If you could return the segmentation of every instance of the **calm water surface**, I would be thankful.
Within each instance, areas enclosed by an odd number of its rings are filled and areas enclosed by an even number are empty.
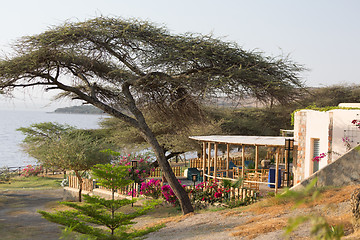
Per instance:
[[[0,166],[16,167],[25,166],[29,164],[35,164],[36,160],[28,156],[26,153],[22,152],[20,145],[25,136],[20,132],[16,131],[17,128],[30,126],[31,124],[45,122],[56,122],[62,124],[67,124],[83,129],[94,129],[99,128],[98,122],[107,116],[103,115],[93,115],[71,114],[59,114],[30,111],[12,111],[0,110]]]

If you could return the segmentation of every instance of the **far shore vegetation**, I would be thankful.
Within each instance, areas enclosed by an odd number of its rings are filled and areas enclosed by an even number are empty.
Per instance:
[[[95,114],[99,115],[101,114],[105,114],[103,111],[91,105],[81,105],[79,106],[74,106],[68,107],[58,108],[53,112],[56,113],[75,114]]]

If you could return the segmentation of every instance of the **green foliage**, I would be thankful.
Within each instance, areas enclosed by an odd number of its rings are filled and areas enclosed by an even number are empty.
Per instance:
[[[37,166],[27,165],[22,171],[21,176],[25,177],[36,176],[40,174],[43,170],[42,166]]]
[[[140,207],[134,207],[130,212],[128,209],[126,213],[121,211],[123,207],[127,206],[135,201],[126,199],[122,199],[116,200],[113,198],[109,200],[95,196],[84,195],[85,203],[62,202],[62,204],[74,209],[75,210],[58,211],[54,213],[50,213],[43,211],[38,211],[47,220],[69,227],[71,231],[74,231],[94,237],[97,239],[133,239],[149,232],[157,228],[149,229],[142,231],[129,231],[129,226],[134,223],[133,220],[137,217],[145,214],[160,202],[156,201],[150,201],[146,202]],[[128,174],[127,167],[121,166],[115,166],[108,164],[103,166],[97,165],[94,168],[94,175],[99,177],[98,181],[101,185],[112,188],[114,190],[130,183],[131,181],[124,179],[124,176]],[[108,230],[104,230],[105,226]]]
[[[141,183],[140,192],[140,194],[145,196],[150,197],[154,199],[159,199],[161,195],[162,197],[161,186],[161,182],[158,178],[158,180],[156,180],[153,178],[148,181],[145,181]]]
[[[78,234],[74,233],[74,227],[66,227],[62,230],[62,234],[60,238],[60,239],[67,240],[96,240],[96,237],[88,235],[82,234]]]
[[[169,166],[163,153],[168,149],[163,149],[147,124],[142,109],[148,109],[167,117],[162,117],[162,122],[167,122],[169,118],[195,121],[202,118],[200,104],[203,99],[221,95],[231,96],[240,99],[250,96],[262,101],[287,103],[296,97],[302,85],[298,74],[305,69],[288,58],[270,58],[258,52],[244,50],[234,42],[226,42],[216,38],[188,33],[179,35],[171,34],[167,29],[148,22],[106,17],[100,17],[81,22],[68,22],[51,28],[40,34],[21,38],[13,45],[11,57],[0,60],[0,90],[11,92],[15,88],[31,87],[39,85],[46,89],[63,91],[59,97],[82,100],[97,107],[137,129],[155,151],[161,166]],[[184,213],[193,212],[189,198],[175,178],[168,179],[175,188],[178,196],[181,200]]]
[[[298,226],[306,222],[310,221],[312,226],[311,229],[310,233],[315,239],[322,240],[340,240],[343,235],[344,237],[344,231],[342,226],[330,226],[324,217],[316,215],[309,215],[305,216],[301,216],[294,218],[289,219],[289,223],[287,227],[285,229],[285,235],[289,235],[298,228]]]
[[[97,132],[88,130],[77,130],[73,127],[56,123],[46,122],[44,123],[33,124],[26,128],[24,127],[17,129],[27,136],[25,137],[23,143],[23,149],[31,156],[35,158],[46,167],[53,167],[63,169],[67,169],[79,171],[86,171],[92,166],[99,163],[105,163],[109,161],[109,159],[106,154],[99,152],[102,150],[109,147],[109,144],[104,140],[104,136],[97,134]]]
[[[128,174],[127,178],[131,178],[135,183],[142,183],[150,174],[151,169],[153,169],[151,165],[151,160],[155,160],[153,159],[155,158],[151,159],[152,156],[151,152],[148,152],[140,154],[130,154],[122,155],[121,153],[108,149],[101,152],[106,153],[110,155],[112,163],[116,165],[127,166],[131,166],[128,170]],[[134,166],[133,168],[132,163],[133,161],[136,162],[136,167]]]
[[[289,236],[294,231],[302,224],[309,221],[311,222],[311,234],[315,239],[324,240],[339,240],[344,235],[343,226],[330,226],[326,220],[325,217],[314,214],[309,215],[300,216],[293,218],[289,219],[288,225],[285,229],[285,235]],[[300,191],[295,191],[287,190],[282,194],[277,196],[277,198],[291,200],[295,202],[294,208],[302,204],[311,202],[318,198],[320,194],[319,191],[314,189],[315,184],[316,186],[317,179],[315,178],[306,186],[304,190]]]
[[[329,86],[318,88],[308,88],[308,94],[304,95],[301,101],[302,108],[311,105],[315,105],[319,107],[337,106],[341,103],[353,103],[360,102],[360,85],[337,85]]]
[[[9,168],[5,166],[5,167],[0,168],[0,183],[7,183],[9,182],[11,178],[11,174]]]
[[[91,105],[82,105],[80,106],[75,106],[60,108],[58,108],[53,112],[58,113],[69,113],[74,114],[72,113],[81,114],[103,114],[103,111]]]
[[[295,206],[295,208],[302,204],[303,204],[314,201],[315,200],[320,196],[320,191],[315,189],[315,186],[317,182],[317,178],[314,178],[305,188],[300,191],[294,191],[287,189],[281,194],[276,195],[276,198],[281,201],[291,201],[295,202],[294,208]]]
[[[256,196],[252,197],[247,197],[243,199],[239,200],[234,198],[230,199],[230,194],[231,188],[237,188],[241,186],[243,180],[240,178],[234,182],[230,180],[223,179],[221,185],[219,182],[215,182],[211,181],[207,183],[203,182],[195,186],[195,188],[191,189],[190,193],[192,194],[194,203],[197,208],[205,208],[216,203],[223,203],[225,207],[233,208],[237,206],[242,206],[250,204],[256,200]]]
[[[4,185],[0,184],[0,190],[17,190],[36,189],[53,189],[60,188],[61,179],[54,178],[42,177],[32,176],[27,178],[16,176],[15,176],[11,178],[11,184],[8,184]]]
[[[197,143],[187,138],[190,136],[213,134],[221,134],[220,127],[220,121],[213,121],[205,116],[200,120],[192,121],[188,120],[184,123],[182,119],[177,117],[175,118],[169,117],[155,111],[144,111],[147,121],[147,123],[154,133],[164,150],[176,153],[181,153],[193,150],[199,147]],[[110,140],[118,145],[119,147],[136,149],[149,147],[144,138],[138,134],[137,129],[126,123],[116,118],[105,118],[101,123],[102,128],[108,130],[109,134],[108,136]]]
[[[98,185],[99,185],[112,190],[112,192],[114,192],[118,189],[125,186],[129,185],[133,181],[129,178],[129,174],[128,170],[132,167],[128,166],[127,166],[112,164],[98,164],[94,166],[93,166],[91,170],[92,170],[92,174],[96,180]]]
[[[214,119],[214,121],[218,122],[220,126],[220,132],[225,135],[244,135],[273,136],[279,135],[280,129],[289,128],[290,126],[290,115],[293,109],[289,106],[274,106],[271,108],[264,107],[260,108],[252,107],[235,109],[213,108],[208,108],[207,114],[209,114],[209,118]]]
[[[246,206],[254,202],[255,198],[253,197],[249,197],[247,196],[243,199],[237,199],[239,200],[235,199],[226,201],[226,207],[232,209],[232,208],[236,208],[242,206]]]

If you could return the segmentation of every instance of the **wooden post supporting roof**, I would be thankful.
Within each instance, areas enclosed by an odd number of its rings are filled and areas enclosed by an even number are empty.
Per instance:
[[[242,165],[241,178],[244,179],[244,175],[245,161],[245,147],[246,146],[242,145]]]
[[[211,144],[209,141],[208,146],[208,175],[210,175],[211,160]]]
[[[289,160],[288,157],[288,150],[284,150],[285,165],[285,169],[287,172],[288,168],[287,170],[287,164]]]
[[[259,157],[259,147],[257,144],[255,147],[255,169],[258,169]]]
[[[214,173],[213,171],[214,176],[214,180],[216,180],[217,176],[217,158],[218,144],[216,143],[214,143]]]
[[[277,148],[276,153],[276,160],[275,175],[275,194],[277,194],[278,189],[279,173],[279,159],[280,161],[279,152],[279,148]]]
[[[202,145],[203,145],[202,151],[203,153],[202,157],[203,157],[202,161],[203,159],[202,168],[203,178],[205,178],[204,174],[206,174],[205,169],[206,171],[206,144],[204,141]]]
[[[229,168],[230,154],[230,146],[231,145],[227,144],[227,148],[226,163],[226,177],[229,178]]]

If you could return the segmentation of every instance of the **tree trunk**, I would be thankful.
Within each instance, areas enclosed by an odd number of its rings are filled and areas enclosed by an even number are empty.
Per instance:
[[[156,138],[152,132],[147,125],[145,126],[140,123],[143,128],[143,133],[145,136],[146,140],[152,147],[154,151],[158,161],[159,165],[161,168],[166,179],[180,203],[181,208],[184,215],[195,211],[193,207],[186,191],[179,182],[171,168],[171,167],[161,147]]]
[[[74,171],[76,176],[77,176],[79,184],[79,192],[78,194],[79,202],[82,202],[82,183],[83,181],[81,176],[77,170]]]
[[[173,172],[169,163],[162,148],[156,138],[154,134],[148,126],[142,113],[137,107],[134,99],[130,91],[130,84],[124,83],[122,87],[122,91],[127,99],[127,106],[130,111],[136,119],[136,123],[131,125],[138,129],[146,141],[152,148],[157,158],[159,164],[169,184],[180,203],[181,208],[184,215],[195,211],[192,205],[189,197],[186,191],[181,185]]]
[[[169,184],[179,201],[182,209],[183,214],[186,214],[195,211],[192,205],[189,197],[185,190],[181,185],[173,172],[162,148],[157,140],[155,136],[147,124],[143,115],[141,111],[137,107],[134,99],[130,91],[130,84],[126,83],[123,83],[122,90],[124,94],[127,101],[127,107],[130,112],[135,116],[135,120],[134,118],[124,114],[121,112],[110,106],[105,104],[97,99],[89,96],[83,93],[77,89],[61,84],[57,81],[57,85],[61,90],[72,92],[79,96],[80,98],[97,107],[101,109],[105,112],[117,118],[126,122],[140,131],[141,134],[153,149],[157,158],[159,164]]]

